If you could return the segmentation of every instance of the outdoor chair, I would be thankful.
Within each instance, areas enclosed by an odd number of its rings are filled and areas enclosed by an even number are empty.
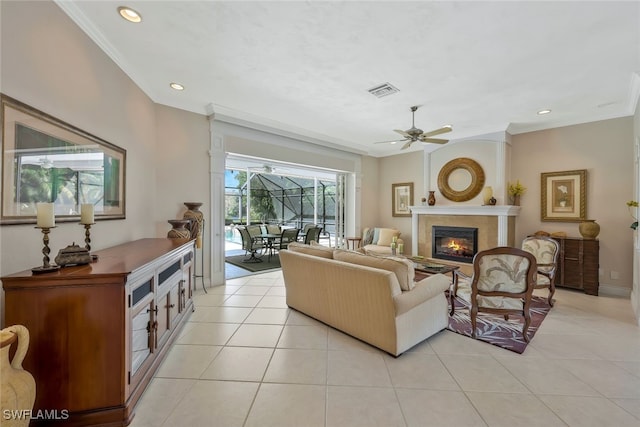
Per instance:
[[[245,251],[245,255],[250,253],[250,257],[242,260],[242,262],[251,263],[256,263],[264,261],[255,254],[264,247],[262,242],[257,238],[252,237],[249,233],[248,229],[244,227],[239,227],[238,229],[241,235],[242,239],[242,246]]]
[[[290,229],[286,229],[282,231],[280,239],[278,243],[278,248],[279,250],[283,249],[287,249],[289,243],[296,242],[299,234],[300,230],[296,228],[292,228]]]
[[[550,307],[554,305],[552,298],[555,292],[555,277],[560,249],[559,243],[555,240],[551,238],[543,236],[534,236],[523,239],[522,249],[534,255],[537,263],[537,275],[535,289],[549,288],[548,303]]]
[[[312,227],[308,228],[305,235],[304,242],[306,244],[310,244],[314,240],[317,244],[319,241],[319,237],[322,230],[320,227]]]

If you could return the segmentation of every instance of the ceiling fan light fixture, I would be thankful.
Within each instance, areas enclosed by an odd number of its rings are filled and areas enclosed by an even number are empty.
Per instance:
[[[552,111],[549,109],[542,109],[537,112],[538,115],[542,115],[550,113]]]
[[[133,23],[139,23],[143,20],[142,19],[141,15],[136,11],[135,10],[125,6],[120,6],[117,10],[121,17],[126,20]]]

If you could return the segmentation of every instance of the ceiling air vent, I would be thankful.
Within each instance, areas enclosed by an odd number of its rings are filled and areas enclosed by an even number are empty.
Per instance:
[[[400,91],[389,83],[385,83],[380,85],[379,85],[368,90],[368,92],[379,98],[393,94],[398,92]]]

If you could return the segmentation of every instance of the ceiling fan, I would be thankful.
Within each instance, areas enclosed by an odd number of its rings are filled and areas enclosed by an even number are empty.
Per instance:
[[[426,143],[446,144],[449,141],[447,139],[431,138],[433,136],[445,133],[452,131],[452,127],[450,125],[444,126],[438,129],[428,132],[424,132],[420,129],[415,127],[415,112],[418,108],[418,106],[411,107],[412,115],[412,127],[405,131],[396,129],[395,131],[404,137],[405,139],[376,142],[376,144],[383,143],[389,143],[394,144],[398,142],[406,142],[401,149],[403,150],[409,148],[414,142],[419,141]]]

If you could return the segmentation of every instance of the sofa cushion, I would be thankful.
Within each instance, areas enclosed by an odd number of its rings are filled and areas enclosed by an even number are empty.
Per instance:
[[[407,259],[394,257],[381,257],[371,256],[350,251],[336,249],[333,254],[334,259],[341,261],[385,270],[393,272],[397,277],[400,287],[404,291],[409,291],[415,286],[414,281],[415,274],[413,263]]]
[[[324,258],[333,259],[333,255],[334,249],[320,245],[309,245],[297,242],[293,242],[288,244],[288,249],[294,252],[299,252]]]
[[[388,228],[379,228],[379,234],[378,239],[376,243],[379,246],[390,246],[393,240],[393,237],[400,237],[401,232],[397,230]]]

